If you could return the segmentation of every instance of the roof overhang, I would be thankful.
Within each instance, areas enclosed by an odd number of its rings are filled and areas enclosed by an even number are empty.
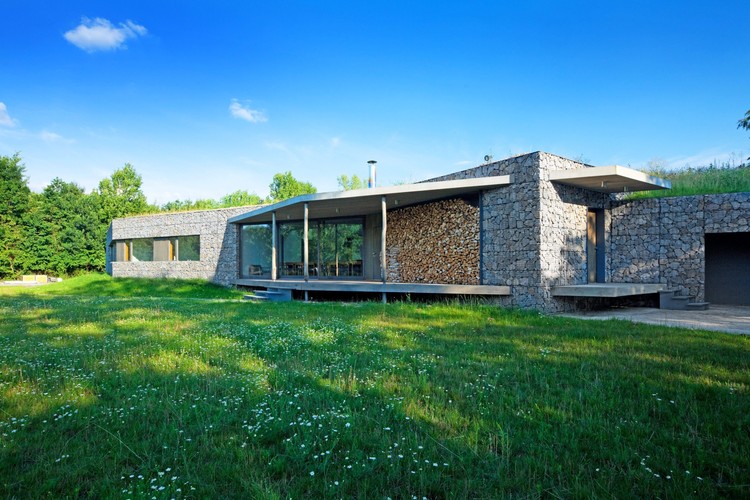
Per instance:
[[[385,195],[387,210],[447,198],[467,195],[489,189],[505,186],[512,182],[509,175],[445,181],[439,181],[364,189],[303,195],[270,205],[230,218],[229,223],[259,223],[270,222],[275,211],[277,220],[301,220],[304,216],[304,205],[308,204],[308,218],[317,218],[354,217],[378,213],[382,210],[381,200]]]
[[[585,189],[605,193],[629,192],[662,189],[671,189],[670,181],[632,169],[620,166],[603,166],[601,167],[591,167],[568,170],[550,171],[549,176],[550,181],[561,184],[579,187]]]

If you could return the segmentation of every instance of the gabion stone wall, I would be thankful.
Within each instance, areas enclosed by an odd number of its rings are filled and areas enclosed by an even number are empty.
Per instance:
[[[483,192],[481,197],[482,253],[481,279],[484,285],[511,285],[513,295],[498,300],[503,305],[533,308],[549,312],[575,309],[575,303],[567,299],[552,297],[551,288],[558,284],[580,284],[586,282],[586,215],[588,208],[608,208],[610,196],[549,182],[549,171],[586,168],[585,164],[543,152],[535,152],[510,158],[432,180],[453,180],[498,175],[511,175],[511,185]]]
[[[112,221],[107,246],[107,270],[114,277],[192,278],[204,279],[223,285],[230,285],[238,278],[239,260],[239,250],[238,225],[226,223],[229,218],[251,211],[258,206],[247,206],[222,209],[148,215],[116,219]],[[110,248],[110,241],[144,238],[200,235],[200,261],[122,262],[112,262],[113,254]]]
[[[480,243],[479,238],[479,208],[462,199],[451,199],[395,210],[388,213],[387,226],[387,249],[388,281],[399,283],[479,284]]]
[[[616,202],[612,209],[612,230],[608,251],[610,258],[609,280],[613,282],[645,282],[661,283],[703,301],[705,290],[705,233],[750,232],[750,192],[709,195],[659,198]]]

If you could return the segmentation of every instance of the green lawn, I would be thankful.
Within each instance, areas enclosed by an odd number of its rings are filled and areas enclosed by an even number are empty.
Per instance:
[[[52,286],[32,290],[2,289],[0,296],[0,497],[122,497],[193,498],[230,497],[486,498],[507,496],[750,497],[750,337],[663,328],[612,321],[586,322],[481,306],[365,303],[273,304],[191,299],[178,293],[162,299],[143,299],[183,287],[143,286],[137,298],[120,299],[134,284],[97,277],[97,293],[71,297],[77,282],[59,296]],[[201,296],[199,284],[185,284]]]

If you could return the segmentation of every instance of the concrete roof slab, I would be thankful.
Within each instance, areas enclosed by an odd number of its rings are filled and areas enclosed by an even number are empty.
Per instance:
[[[615,165],[614,166],[591,167],[569,170],[550,171],[549,178],[551,182],[579,187],[585,189],[605,193],[630,192],[671,188],[671,182],[630,168]]]

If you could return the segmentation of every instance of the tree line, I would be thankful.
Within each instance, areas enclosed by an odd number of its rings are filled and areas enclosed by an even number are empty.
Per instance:
[[[105,248],[107,231],[112,219],[125,216],[162,212],[253,205],[278,201],[299,195],[318,192],[312,184],[295,179],[290,172],[278,173],[273,178],[269,195],[265,200],[253,193],[239,190],[217,199],[177,200],[159,206],[148,203],[142,189],[142,179],[130,163],[118,169],[109,177],[102,180],[89,194],[79,185],[56,178],[38,194],[29,188],[24,165],[19,154],[10,156],[0,156],[0,279],[13,279],[25,274],[46,274],[56,276],[68,276],[90,271],[103,271],[105,267]]]

